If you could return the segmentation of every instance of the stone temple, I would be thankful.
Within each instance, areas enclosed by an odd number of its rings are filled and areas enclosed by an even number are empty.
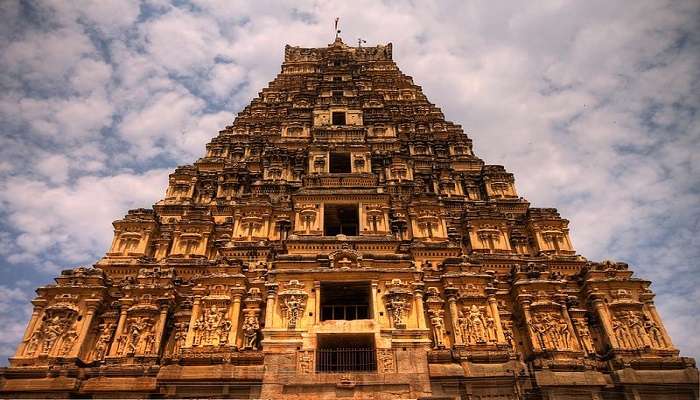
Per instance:
[[[170,176],[165,197],[150,209],[135,209],[114,223],[112,248],[93,266],[63,271],[53,284],[39,288],[27,330],[7,368],[0,370],[1,397],[162,398],[206,397],[284,399],[330,398],[415,399],[593,399],[598,400],[697,399],[698,376],[693,359],[679,356],[655,307],[649,281],[637,278],[624,262],[591,262],[576,253],[569,236],[568,222],[553,208],[534,208],[516,192],[513,174],[474,155],[470,138],[427,99],[411,77],[403,74],[392,59],[392,45],[350,47],[338,39],[324,48],[286,47],[280,74],[206,146],[206,155],[191,165],[179,166]]]

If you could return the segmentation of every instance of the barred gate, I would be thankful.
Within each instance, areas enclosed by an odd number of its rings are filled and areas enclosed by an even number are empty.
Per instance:
[[[362,347],[356,348],[321,348],[317,350],[316,368],[317,372],[373,372],[377,370],[376,354],[375,349],[370,347],[366,348]]]

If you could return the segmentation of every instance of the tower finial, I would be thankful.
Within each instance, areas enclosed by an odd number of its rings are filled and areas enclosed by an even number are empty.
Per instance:
[[[342,31],[338,29],[339,21],[339,17],[336,17],[335,20],[335,39],[338,39],[341,32]]]
[[[367,43],[365,42],[367,41],[361,38],[358,38],[358,48],[361,48],[363,43]]]

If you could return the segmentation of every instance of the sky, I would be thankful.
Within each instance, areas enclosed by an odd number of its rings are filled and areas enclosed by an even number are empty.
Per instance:
[[[572,242],[579,253],[592,260],[612,259],[629,262],[637,277],[652,280],[659,311],[681,355],[700,357],[700,267],[700,48],[700,2],[696,1],[459,1],[430,2],[356,1],[351,2],[190,0],[170,1],[5,1],[0,1],[0,327],[0,365],[13,353],[28,321],[35,287],[49,283],[63,269],[92,264],[108,249],[113,233],[111,223],[132,208],[148,207],[164,196],[169,171],[203,156],[205,145],[279,72],[285,44],[322,48],[334,40],[334,17],[340,17],[341,38],[353,46],[360,37],[370,45],[392,42],[398,67],[422,86],[426,96],[473,138],[476,155],[515,174],[518,191],[536,207],[556,207],[570,222]]]

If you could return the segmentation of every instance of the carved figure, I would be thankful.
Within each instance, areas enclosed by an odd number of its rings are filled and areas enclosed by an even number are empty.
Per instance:
[[[97,340],[93,354],[93,359],[98,360],[102,360],[106,356],[109,349],[109,345],[112,339],[113,334],[114,330],[114,324],[109,323],[105,323],[101,325],[101,329],[100,334]]]
[[[574,325],[577,332],[582,345],[587,354],[591,354],[595,353],[591,336],[590,332],[585,321],[578,320],[574,320]]]
[[[486,343],[488,339],[487,324],[486,318],[477,305],[473,304],[467,310],[467,315],[460,311],[458,322],[462,330],[464,341],[469,344],[473,344]]]
[[[444,321],[441,310],[429,310],[430,316],[430,320],[432,328],[433,338],[434,344],[434,348],[444,348]]]
[[[248,349],[257,350],[257,337],[260,326],[257,316],[253,315],[249,315],[245,317],[245,319],[242,328],[243,329],[244,341],[243,349]]]
[[[218,346],[226,343],[228,339],[228,333],[231,328],[231,322],[224,317],[224,310],[220,310],[215,304],[208,308],[204,312],[195,323],[194,332],[195,330],[195,336],[193,341],[193,345],[198,346]]]
[[[664,348],[668,347],[668,346],[661,331],[655,322],[650,318],[645,316],[644,328],[651,342],[652,347],[659,348]]]

